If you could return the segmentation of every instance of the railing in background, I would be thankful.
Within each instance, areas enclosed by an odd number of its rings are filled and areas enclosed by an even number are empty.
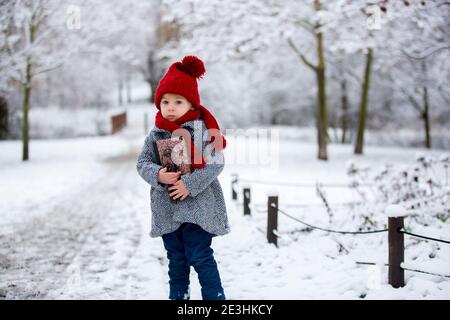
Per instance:
[[[450,278],[450,275],[444,275],[413,269],[406,268],[402,265],[404,261],[404,234],[420,238],[427,240],[440,242],[450,244],[450,241],[434,238],[427,236],[411,233],[404,230],[404,216],[388,217],[388,228],[386,229],[363,231],[341,231],[318,227],[305,222],[280,209],[278,203],[278,194],[274,194],[268,195],[267,204],[267,230],[266,235],[268,243],[271,243],[278,247],[277,239],[280,237],[278,230],[278,212],[293,220],[305,225],[310,228],[333,233],[358,235],[363,234],[368,234],[388,232],[388,244],[389,248],[388,259],[389,263],[384,265],[389,266],[388,277],[388,283],[395,288],[403,287],[405,285],[404,274],[405,270],[443,277]],[[251,190],[250,185],[246,184],[243,190],[243,203],[244,215],[251,216],[250,208],[251,196]],[[237,201],[237,193],[236,188],[239,181],[237,174],[233,174],[233,178],[231,182],[232,194],[232,200]],[[376,264],[368,262],[355,262],[358,264]],[[252,180],[245,180],[247,184]],[[307,185],[299,185],[304,187]]]
[[[114,134],[124,128],[127,124],[127,113],[125,112],[119,114],[111,116],[111,124],[112,130],[111,134]]]

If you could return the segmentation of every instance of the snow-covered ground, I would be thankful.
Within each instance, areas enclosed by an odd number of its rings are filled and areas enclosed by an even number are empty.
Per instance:
[[[54,140],[31,140],[30,162],[20,162],[20,141],[0,142],[0,218],[0,297],[8,299],[166,299],[168,294],[167,261],[161,239],[149,238],[150,216],[149,186],[136,174],[135,163],[144,139],[143,113],[147,112],[152,127],[154,111],[147,103],[128,106],[128,128],[115,136]],[[239,196],[237,203],[231,200],[231,175],[237,173],[241,179],[276,181],[307,184],[321,183],[344,184],[349,181],[346,171],[349,160],[373,167],[388,163],[400,166],[412,163],[418,151],[434,157],[442,152],[390,147],[367,147],[363,157],[354,156],[350,145],[330,145],[328,162],[316,161],[316,144],[283,138],[277,150],[275,167],[239,164],[234,160],[257,145],[256,140],[244,145],[230,137],[226,152],[227,164],[220,178],[226,199],[232,232],[226,236],[214,238],[213,246],[228,299],[450,299],[450,278],[405,271],[406,287],[394,290],[387,282],[387,268],[379,265],[387,262],[387,233],[362,235],[334,235],[317,230],[309,231],[296,222],[279,214],[279,247],[268,244],[261,230],[265,230],[267,215],[265,211],[268,192],[278,191],[280,207],[296,217],[316,225],[342,230],[353,230],[358,226],[352,218],[355,212],[336,209],[339,203],[358,200],[353,191],[342,188],[324,188],[331,206],[334,210],[333,225],[328,225],[329,217],[314,188],[256,184],[250,182],[252,217],[243,217],[241,182],[238,186]],[[450,245],[419,240],[405,236],[405,267],[450,275]],[[410,225],[413,231],[446,239],[450,238],[450,224],[440,221],[425,227]],[[191,270],[192,299],[200,299],[200,289],[195,273]],[[375,218],[380,227],[388,220],[382,211]],[[355,261],[376,262],[376,266],[358,265]]]

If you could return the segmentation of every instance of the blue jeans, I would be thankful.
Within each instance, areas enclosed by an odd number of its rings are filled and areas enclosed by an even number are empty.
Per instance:
[[[225,298],[216,262],[213,255],[213,250],[211,247],[212,239],[214,235],[204,230],[198,225],[190,223],[184,223],[175,231],[162,236],[167,255],[169,262],[169,271],[168,269],[170,289],[169,299],[173,299],[177,300],[190,298],[189,293],[189,282],[190,266],[193,266],[198,275],[199,280],[201,287],[201,292],[203,300],[224,300]]]

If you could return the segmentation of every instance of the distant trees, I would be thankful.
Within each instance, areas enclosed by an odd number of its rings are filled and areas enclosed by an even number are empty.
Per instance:
[[[3,61],[2,68],[9,79],[18,83],[20,86],[22,94],[22,139],[23,143],[22,154],[22,160],[29,160],[29,122],[28,117],[33,84],[33,80],[36,76],[57,68],[61,66],[64,60],[64,53],[53,46],[57,44],[55,40],[61,28],[57,24],[56,19],[52,20],[49,17],[56,14],[59,8],[52,6],[57,3],[44,0],[40,0],[30,1],[10,1],[1,5],[2,17],[1,22],[3,31],[1,56]]]
[[[162,51],[169,55],[178,52],[200,52],[210,64],[247,64],[248,68],[241,66],[241,75],[249,73],[250,81],[239,84],[241,91],[246,90],[246,99],[238,95],[234,97],[235,105],[241,106],[250,96],[260,110],[267,110],[262,104],[272,104],[274,100],[260,101],[267,93],[264,89],[257,91],[253,84],[256,80],[261,88],[270,88],[279,82],[284,85],[284,93],[281,85],[277,85],[277,96],[291,104],[273,109],[279,112],[290,112],[289,120],[296,105],[300,118],[314,115],[318,134],[318,159],[327,159],[328,124],[329,112],[333,113],[333,125],[341,125],[341,141],[348,141],[349,131],[354,131],[354,153],[363,154],[365,132],[368,125],[381,127],[389,125],[397,127],[413,126],[414,109],[423,122],[424,146],[431,147],[431,129],[433,121],[443,123],[438,114],[448,114],[450,96],[445,88],[449,81],[449,28],[450,14],[448,1],[384,1],[373,2],[364,0],[352,1],[345,0],[331,1],[309,0],[304,2],[280,1],[242,1],[232,0],[225,3],[215,0],[200,4],[195,1],[163,0],[161,5],[165,8],[164,21],[176,23],[179,28],[180,40],[164,47]],[[270,70],[280,69],[285,63],[287,74],[279,72],[272,73],[264,79],[256,79],[255,75],[263,68]],[[285,52],[286,45],[302,62],[303,66],[295,67],[290,55]],[[315,113],[306,113],[306,108],[314,100]],[[313,70],[314,78],[309,77],[308,69]],[[287,119],[280,115],[272,119]]]
[[[11,0],[0,2],[0,89],[6,98],[12,96],[21,98],[22,150],[22,160],[29,160],[29,111],[33,104],[41,106],[52,104],[65,108],[69,107],[74,108],[101,106],[108,102],[113,92],[118,92],[118,105],[132,99],[130,82],[146,65],[147,53],[150,49],[152,33],[151,13],[152,1],[130,0],[132,1],[78,0],[67,4],[61,0]],[[19,109],[13,104],[8,104],[10,110]]]
[[[328,160],[329,126],[333,128],[335,140],[345,142],[353,141],[355,154],[363,153],[366,128],[413,126],[416,121],[423,131],[423,145],[429,148],[433,145],[433,125],[448,125],[450,94],[447,89],[450,78],[449,16],[448,1],[351,1],[345,0],[329,1],[311,0],[294,2],[287,0],[248,1],[138,0],[122,1],[78,0],[68,5],[61,0],[0,0],[0,95],[6,99],[9,115],[18,110],[20,101],[24,160],[29,158],[28,145],[28,111],[34,105],[55,105],[67,108],[77,108],[126,103],[132,99],[131,82],[138,75],[148,82],[149,92],[154,90],[168,63],[187,54],[198,54],[208,65],[207,77],[201,84],[205,89],[202,99],[213,101],[219,115],[229,123],[237,125],[259,124],[317,125],[318,159]]]

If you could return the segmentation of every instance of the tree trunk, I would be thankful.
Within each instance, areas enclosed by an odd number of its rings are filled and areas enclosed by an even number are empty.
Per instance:
[[[431,142],[430,127],[429,114],[429,110],[428,91],[427,86],[424,86],[423,89],[424,109],[423,116],[425,132],[425,147],[429,149],[431,148]]]
[[[327,160],[327,130],[326,97],[325,84],[326,86],[325,75],[325,70],[320,68],[317,72],[318,86],[318,115],[317,113],[318,119],[317,118],[318,126],[318,139],[319,149],[318,158],[322,160]]]
[[[423,98],[424,108],[423,115],[422,117],[424,122],[425,136],[425,147],[429,149],[431,148],[430,122],[429,119],[429,103],[428,90],[426,82],[427,76],[427,69],[426,62],[424,59],[422,62],[422,71],[425,78],[425,84],[423,87]]]
[[[326,86],[326,77],[325,62],[323,44],[323,36],[322,32],[316,32],[321,28],[320,24],[316,24],[314,28],[314,32],[316,39],[318,62],[316,66],[312,63],[297,49],[292,40],[288,39],[288,43],[299,56],[303,63],[313,70],[316,75],[317,81],[317,101],[316,120],[318,144],[318,158],[321,160],[328,160],[327,151],[327,144],[329,140],[328,131],[327,103]],[[319,0],[314,0],[314,7],[316,11],[321,11],[321,4]]]
[[[7,101],[4,97],[0,96],[0,139],[5,139],[8,135],[8,106]]]
[[[342,112],[341,123],[342,133],[341,142],[342,144],[346,143],[346,136],[348,125],[348,102],[347,91],[346,80],[344,77],[341,81],[341,100]]]
[[[23,83],[23,100],[22,109],[23,113],[22,134],[22,143],[23,147],[22,154],[22,161],[29,161],[29,121],[28,119],[30,103],[31,89],[32,83],[31,56],[28,56],[26,60],[26,66],[25,83]],[[29,36],[30,36],[29,40],[30,46],[33,44],[36,30],[36,26],[33,21],[32,21],[29,27]]]
[[[318,98],[317,122],[318,128],[318,145],[319,143],[318,158],[321,160],[328,160],[327,152],[327,148],[328,136],[327,132],[328,128],[327,107],[326,86],[326,78],[324,57],[323,44],[323,34],[320,32],[316,34],[317,44],[318,65],[316,70],[318,86],[318,92],[317,90]],[[320,1],[316,0],[315,3],[315,7],[316,11],[320,11]]]
[[[119,106],[122,106],[123,104],[123,84],[122,79],[119,79],[118,86],[118,102]]]
[[[372,49],[368,47],[368,50],[365,70],[364,79],[362,86],[362,93],[360,109],[358,125],[357,139],[356,141],[354,153],[357,154],[363,154],[364,137],[365,123],[367,115],[368,96],[370,84],[370,78],[372,59]]]
[[[132,102],[131,91],[130,75],[129,71],[127,71],[126,76],[126,89],[127,103],[131,103]]]
[[[151,103],[154,103],[154,96],[157,86],[159,82],[157,75],[155,56],[154,51],[150,51],[148,55],[147,62],[149,76],[147,80],[148,84],[151,91],[150,100]]]
[[[270,115],[270,124],[273,125],[277,125],[277,114],[276,109],[275,111],[273,107],[269,110],[271,110]]]
[[[22,139],[23,145],[22,160],[25,161],[29,160],[29,122],[28,118],[30,101],[31,89],[31,64],[28,58],[26,69],[26,80],[23,86],[23,100],[22,109],[23,113],[22,134]]]

